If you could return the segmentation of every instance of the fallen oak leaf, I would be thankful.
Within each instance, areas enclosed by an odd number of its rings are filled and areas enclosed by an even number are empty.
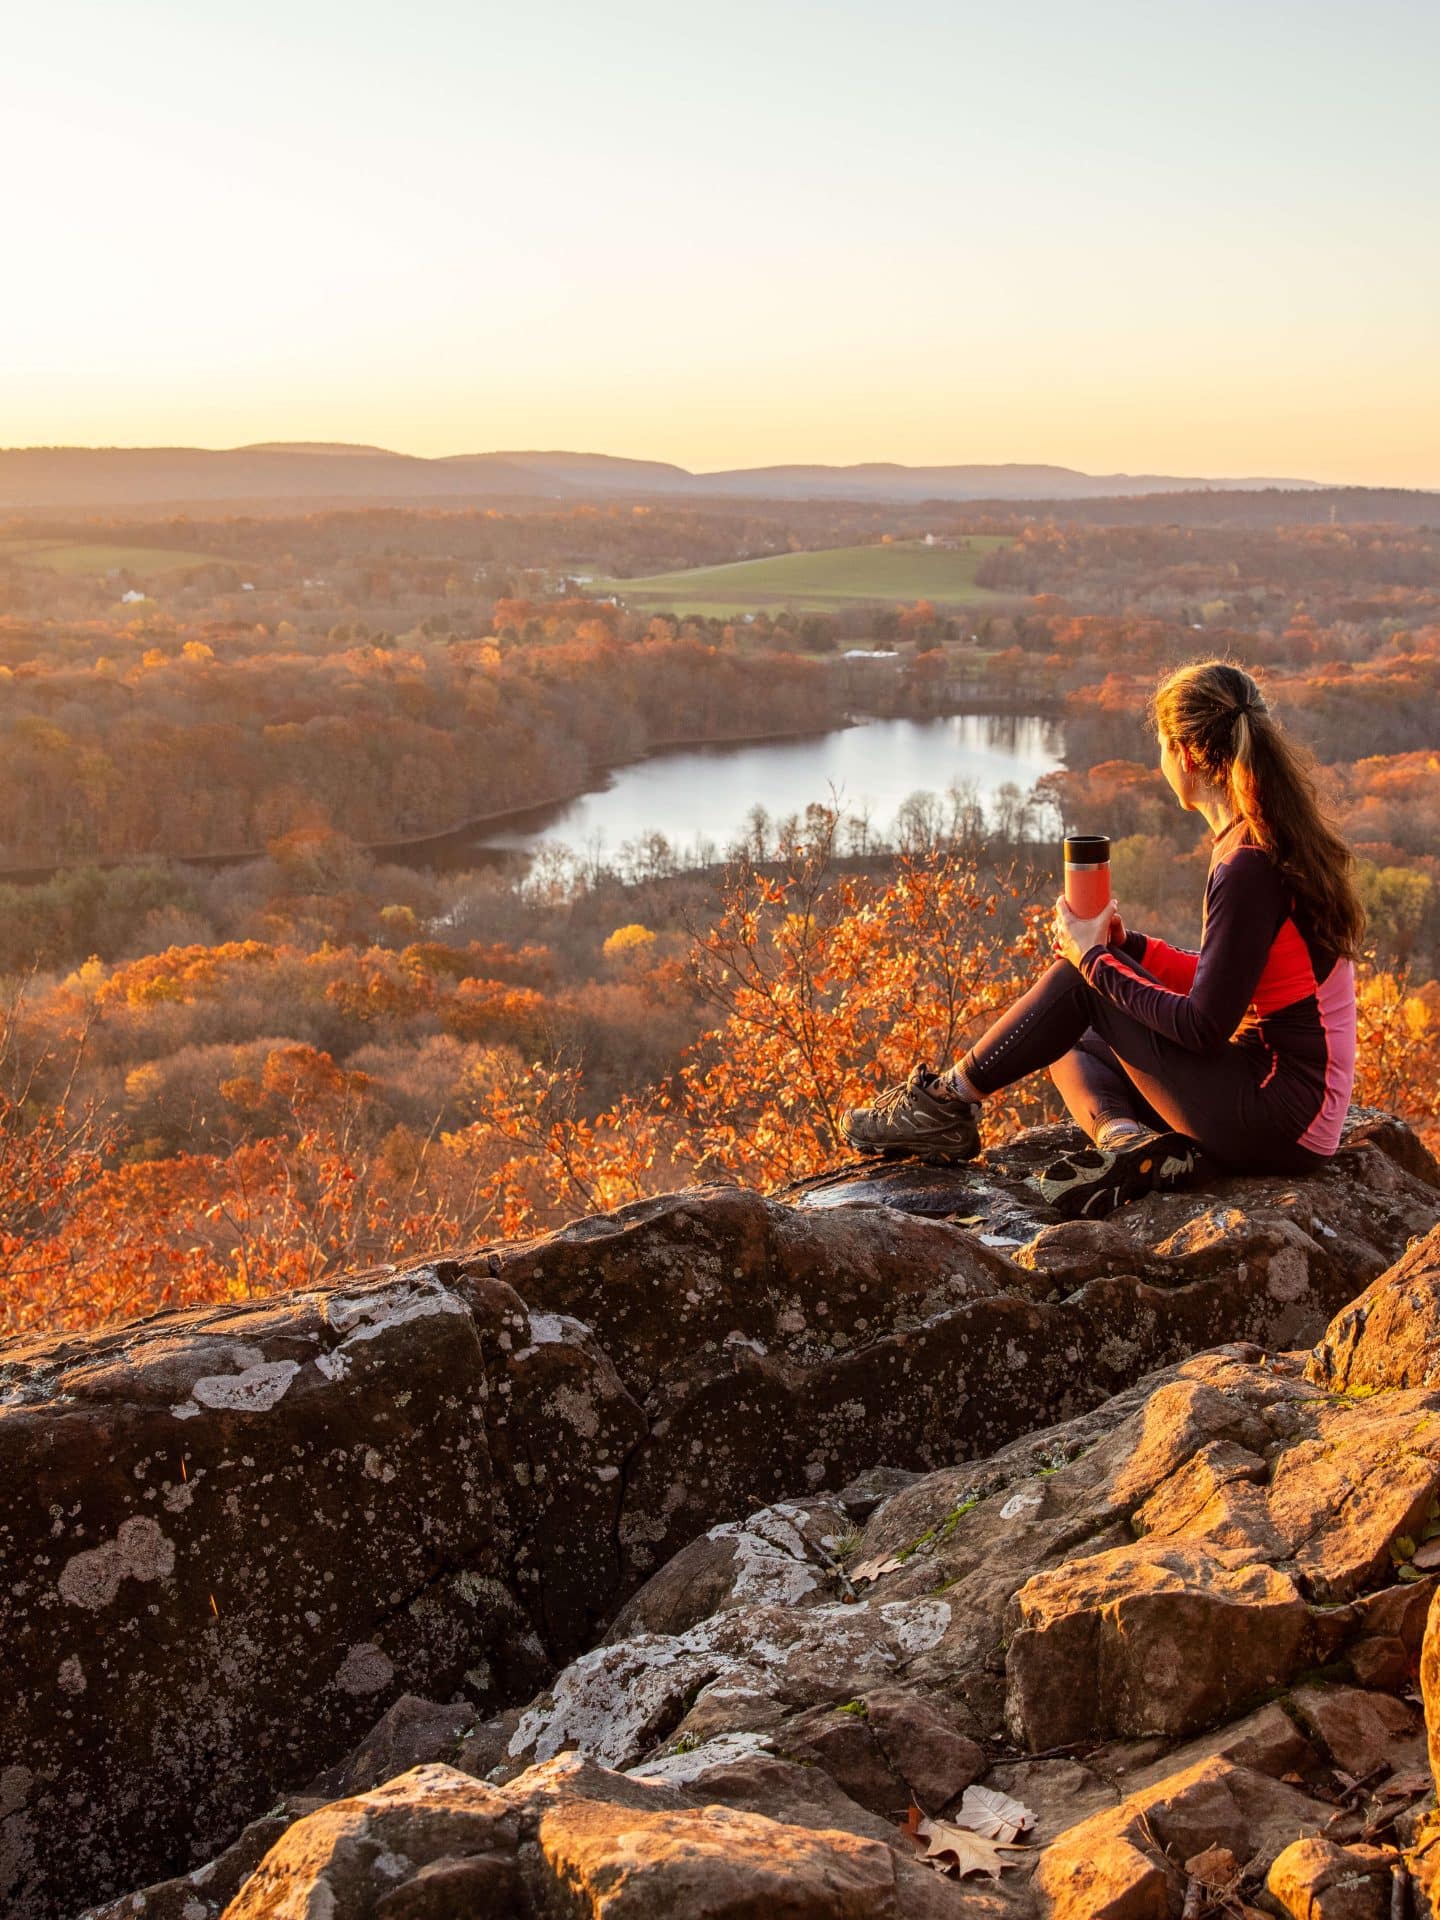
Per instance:
[[[1004,1869],[1018,1863],[1001,1857],[1004,1850],[992,1840],[969,1829],[946,1821],[925,1819],[920,1822],[917,1837],[927,1843],[923,1859],[942,1873],[955,1872],[957,1878],[964,1878],[972,1874],[983,1874],[997,1881]]]
[[[1005,1843],[1013,1842],[1018,1835],[1034,1826],[1036,1816],[1033,1811],[1017,1800],[994,1789],[972,1785],[965,1789],[959,1809],[951,1817],[953,1824],[973,1831],[985,1838]]]
[[[883,1575],[897,1570],[905,1564],[904,1558],[897,1555],[881,1556],[877,1555],[848,1569],[848,1575],[851,1583],[872,1582]]]

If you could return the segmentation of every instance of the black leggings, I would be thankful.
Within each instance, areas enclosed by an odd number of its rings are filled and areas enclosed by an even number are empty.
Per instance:
[[[1269,1049],[1225,1043],[1209,1054],[1191,1051],[1139,1022],[1101,995],[1069,961],[1057,960],[1026,994],[993,1023],[960,1064],[975,1091],[989,1094],[1047,1067],[1075,1122],[1093,1139],[1104,1122],[1125,1117],[1185,1134],[1217,1161],[1252,1172],[1299,1174],[1324,1164],[1324,1158],[1296,1144],[1312,1116],[1313,1096],[1273,1066]]]

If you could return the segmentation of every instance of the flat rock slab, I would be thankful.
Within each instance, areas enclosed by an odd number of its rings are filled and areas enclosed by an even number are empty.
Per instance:
[[[1031,1182],[1048,1163],[1089,1143],[1076,1127],[1062,1124],[1032,1128],[1011,1142],[987,1150],[970,1162],[930,1164],[913,1157],[860,1156],[781,1189],[777,1197],[805,1210],[822,1211],[883,1206],[922,1218],[947,1221],[973,1230],[988,1244],[1004,1248],[1024,1245],[1060,1219]],[[1263,1205],[1295,1188],[1295,1180],[1231,1174],[1211,1164],[1202,1168],[1174,1202],[1150,1200],[1118,1209],[1112,1218],[1123,1223],[1138,1210],[1145,1242],[1154,1241],[1154,1220],[1203,1197],[1202,1204]],[[1372,1143],[1404,1169],[1426,1179],[1434,1164],[1418,1140],[1389,1116],[1375,1109],[1351,1108],[1338,1160],[1318,1177],[1323,1181],[1335,1173],[1346,1178],[1345,1149]]]

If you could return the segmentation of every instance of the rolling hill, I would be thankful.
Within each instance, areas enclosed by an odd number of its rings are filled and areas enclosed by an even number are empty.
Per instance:
[[[281,509],[368,505],[459,507],[499,501],[785,499],[856,501],[1076,500],[1173,492],[1277,488],[1312,491],[1322,483],[1305,480],[1086,474],[1066,467],[1037,465],[966,465],[914,467],[879,462],[854,466],[788,465],[697,474],[668,463],[564,451],[506,451],[426,459],[370,447],[325,443],[262,443],[233,449],[48,447],[0,449],[0,511],[251,506],[262,502]]]

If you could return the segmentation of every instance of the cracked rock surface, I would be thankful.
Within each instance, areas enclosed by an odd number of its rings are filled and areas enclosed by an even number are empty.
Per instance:
[[[1396,1122],[1365,1115],[1320,1176],[1151,1197],[1105,1223],[1062,1224],[1025,1201],[1024,1168],[1054,1144],[1033,1136],[950,1181],[875,1169],[776,1201],[728,1188],[666,1196],[532,1242],[233,1308],[172,1312],[95,1339],[0,1345],[0,1531],[10,1585],[0,1627],[13,1684],[0,1710],[0,1912],[27,1920],[94,1912],[196,1920],[266,1913],[448,1920],[449,1915],[1180,1914],[1195,1835],[1245,1866],[1323,1828],[1333,1847],[1411,1844],[1344,1794],[1363,1758],[1381,1783],[1426,1765],[1414,1687],[1432,1586],[1426,1529],[1440,1530],[1440,1395],[1423,1356],[1440,1320],[1435,1241],[1440,1175]],[[938,1876],[895,1824],[910,1804],[940,1816],[975,1784],[999,1786],[1034,1809],[1033,1832],[995,1880]],[[1385,1380],[1380,1328],[1418,1312],[1430,1319]]]

